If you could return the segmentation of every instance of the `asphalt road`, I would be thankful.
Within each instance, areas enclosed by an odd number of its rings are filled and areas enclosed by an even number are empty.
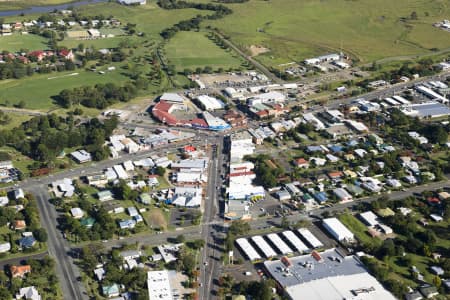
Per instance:
[[[46,188],[47,187],[35,187],[31,190],[27,190],[27,192],[31,192],[36,196],[40,217],[42,227],[45,228],[48,234],[48,251],[51,256],[55,258],[56,262],[56,270],[62,291],[65,299],[72,299],[76,300],[80,299],[88,299],[85,289],[82,283],[76,280],[80,275],[78,270],[71,259],[67,254],[70,249],[69,245],[57,228],[57,213],[53,206],[49,202],[50,196]]]

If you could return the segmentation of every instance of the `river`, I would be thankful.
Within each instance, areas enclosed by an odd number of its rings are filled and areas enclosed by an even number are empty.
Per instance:
[[[77,7],[89,4],[107,2],[111,1],[109,0],[86,0],[82,1],[78,1],[64,4],[44,6],[33,6],[25,9],[0,11],[0,17],[13,16],[23,14],[27,15],[28,14],[33,14],[46,13],[51,12],[55,10],[62,10],[67,9],[70,7]]]

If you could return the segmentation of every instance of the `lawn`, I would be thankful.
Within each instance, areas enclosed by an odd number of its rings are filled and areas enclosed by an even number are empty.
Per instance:
[[[269,48],[271,52],[257,56],[259,60],[268,65],[276,65],[293,61],[298,61],[311,56],[331,52],[337,52],[341,50],[364,62],[390,57],[431,53],[430,49],[434,48],[445,49],[450,47],[450,33],[433,27],[433,23],[448,18],[450,11],[447,1],[435,0],[418,0],[414,1],[402,0],[396,1],[380,0],[375,3],[369,0],[351,1],[331,0],[327,1],[313,0],[300,1],[296,0],[261,1],[251,0],[245,3],[228,5],[233,9],[234,13],[222,19],[209,21],[204,24],[216,27],[242,48],[246,48],[252,45],[261,45]],[[417,12],[418,20],[409,20],[413,11]],[[399,18],[408,18],[404,22]]]
[[[63,72],[56,72],[49,74],[36,74],[30,77],[26,77],[19,80],[6,80],[0,81],[0,103],[4,103],[8,101],[10,105],[16,104],[22,101],[26,102],[25,108],[42,110],[46,111],[58,106],[51,97],[58,95],[61,90],[100,83],[107,83],[112,82],[120,85],[129,80],[126,76],[122,75],[119,70],[107,73],[103,75],[93,72],[78,69],[73,71]],[[74,73],[79,75],[69,76]]]
[[[40,36],[32,34],[24,35],[18,34],[14,34],[10,36],[0,36],[0,49],[1,51],[5,50],[11,52],[17,52],[23,49],[30,50],[28,51],[47,49],[48,47],[46,39]]]
[[[8,124],[4,125],[0,125],[0,129],[7,129],[9,130],[14,128],[20,125],[24,122],[27,121],[33,117],[29,115],[27,115],[11,112],[7,112],[7,114],[11,117],[11,121]]]
[[[198,67],[210,66],[214,69],[222,68],[239,67],[241,62],[231,50],[225,50],[221,48],[208,38],[204,32],[183,31],[182,32],[178,32],[168,43],[166,47],[166,55],[169,61],[169,64],[175,65],[177,70],[181,71],[186,68],[193,70]]]
[[[357,239],[362,243],[368,245],[373,245],[380,246],[382,242],[379,238],[373,238],[369,236],[367,227],[360,221],[354,216],[348,213],[346,213],[339,216],[339,220],[346,226],[348,227],[350,231],[354,233]]]

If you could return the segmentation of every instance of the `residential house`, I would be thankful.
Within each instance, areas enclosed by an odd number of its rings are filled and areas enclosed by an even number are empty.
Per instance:
[[[136,223],[134,220],[128,219],[129,220],[124,220],[119,222],[119,225],[120,229],[133,229],[135,227]]]
[[[338,198],[340,202],[348,202],[353,200],[353,199],[352,195],[348,193],[345,189],[341,188],[337,188],[333,190],[333,194]]]
[[[87,228],[92,228],[95,223],[95,219],[91,217],[84,217],[86,218],[82,218],[80,221],[81,226],[83,226]]]
[[[102,295],[108,298],[116,297],[120,295],[120,292],[119,285],[115,283],[114,284],[108,285],[103,285],[102,288]]]
[[[102,281],[102,279],[103,279],[106,272],[105,271],[103,267],[101,267],[94,270],[95,277],[96,277],[98,281]]]
[[[0,253],[4,253],[10,251],[11,249],[11,244],[8,242],[4,242],[6,243],[0,243]]]
[[[84,212],[79,207],[75,207],[70,210],[72,217],[76,219],[80,219],[84,216]]]
[[[142,256],[142,252],[137,250],[126,250],[128,251],[123,251],[118,254],[125,260],[132,259],[136,259]]]
[[[152,199],[150,195],[147,193],[142,193],[139,197],[138,199],[142,204],[149,205],[151,204],[151,199]]]
[[[20,288],[19,292],[20,293],[16,294],[16,299],[38,300],[42,300],[41,296],[38,291],[34,286],[30,286],[28,287]]]
[[[26,227],[26,222],[23,220],[15,220],[13,224],[13,228],[16,230],[24,230]]]
[[[436,287],[429,285],[424,285],[419,288],[420,293],[427,299],[432,298],[438,295],[440,295],[439,294]]]
[[[30,248],[33,247],[36,243],[36,241],[34,237],[32,236],[28,236],[21,238],[19,241],[19,245],[22,249],[26,248]]]
[[[20,187],[19,189],[14,190],[14,197],[17,201],[17,199],[25,198],[25,196],[23,191]]]
[[[294,165],[297,167],[301,168],[305,168],[305,169],[309,168],[309,163],[306,159],[302,158],[299,158],[294,160]]]
[[[103,190],[105,191],[99,191],[97,194],[98,199],[102,202],[107,201],[113,200],[113,196],[112,192],[108,190]]]
[[[93,160],[91,154],[84,150],[79,150],[71,153],[72,158],[77,162],[81,164],[81,163],[85,163]]]
[[[23,278],[26,274],[31,273],[31,266],[29,265],[19,265],[21,266],[12,265],[10,268],[11,277],[14,278]]]

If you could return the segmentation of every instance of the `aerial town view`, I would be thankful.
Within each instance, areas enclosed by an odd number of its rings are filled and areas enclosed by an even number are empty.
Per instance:
[[[43,300],[339,300],[450,299],[450,0],[11,0],[0,0],[0,300],[20,299]]]

